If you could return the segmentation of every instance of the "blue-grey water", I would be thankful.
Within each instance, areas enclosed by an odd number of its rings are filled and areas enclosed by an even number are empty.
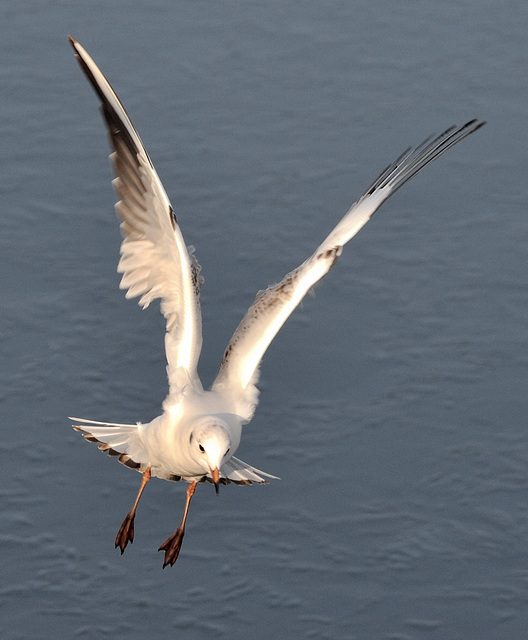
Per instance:
[[[488,640],[525,638],[528,625],[528,358],[527,3],[488,0],[431,2],[142,0],[100,1],[19,0],[0,4],[0,259],[2,263],[0,497],[0,623],[3,639],[50,638],[263,639],[276,638]],[[478,116],[489,125],[456,147],[395,195],[345,250],[341,260],[281,331],[262,363],[260,407],[243,436],[239,457],[283,479],[266,486],[222,487],[218,499],[210,486],[200,486],[192,505],[182,555],[175,566],[162,571],[158,546],[180,522],[185,485],[150,482],[138,511],[135,542],[122,557],[113,548],[114,536],[137,491],[140,476],[98,452],[71,430],[67,415],[118,421],[149,420],[158,414],[166,389],[162,320],[156,307],[144,312],[118,290],[116,267],[120,237],[113,204],[107,140],[94,95],[73,59],[66,34],[75,36],[102,67],[132,116],[174,204],[188,244],[194,244],[203,269],[204,350],[200,368],[205,383],[212,380],[227,340],[256,291],[276,281],[306,257],[377,174],[408,145],[446,127]]]

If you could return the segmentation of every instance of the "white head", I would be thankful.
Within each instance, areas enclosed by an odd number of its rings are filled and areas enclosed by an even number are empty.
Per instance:
[[[212,476],[216,491],[218,493],[220,474],[220,469],[223,463],[229,456],[232,445],[228,425],[222,420],[216,416],[204,416],[193,423],[189,440],[192,458],[203,468],[205,473],[209,473]]]

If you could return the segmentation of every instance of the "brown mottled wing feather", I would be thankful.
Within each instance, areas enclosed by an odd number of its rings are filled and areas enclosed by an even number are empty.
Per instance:
[[[217,376],[212,388],[229,398],[238,413],[247,420],[251,419],[258,400],[256,385],[260,361],[269,345],[283,324],[311,287],[326,274],[340,255],[343,247],[369,220],[385,200],[429,164],[458,142],[486,123],[473,120],[460,127],[451,127],[439,136],[429,138],[416,148],[407,150],[379,176],[351,208],[311,257],[277,284],[259,293],[237,328],[228,345]]]

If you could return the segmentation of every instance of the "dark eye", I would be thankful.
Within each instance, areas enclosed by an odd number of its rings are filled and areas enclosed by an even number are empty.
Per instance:
[[[205,451],[204,447],[200,444],[199,443],[199,448],[200,452],[204,453]]]
[[[229,449],[231,448],[228,448],[225,453],[226,456],[229,452],[231,450]]]

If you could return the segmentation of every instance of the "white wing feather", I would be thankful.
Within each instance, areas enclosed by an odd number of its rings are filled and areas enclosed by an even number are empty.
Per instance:
[[[258,379],[258,367],[267,348],[283,324],[311,287],[327,273],[342,252],[342,247],[367,223],[383,202],[404,184],[453,145],[472,133],[486,123],[473,120],[460,127],[452,127],[437,137],[430,137],[415,149],[409,149],[385,170],[357,201],[307,261],[284,277],[282,281],[259,293],[234,333],[227,347],[217,376],[212,388],[230,398],[238,413],[247,420],[251,419],[258,400],[258,391],[255,386]]]
[[[123,240],[118,271],[123,274],[120,287],[127,290],[126,298],[140,297],[139,304],[144,308],[157,298],[161,298],[161,310],[167,321],[167,332],[165,342],[170,392],[176,396],[185,384],[200,385],[196,370],[202,343],[199,292],[202,279],[199,275],[200,268],[190,249],[186,247],[172,207],[151,161],[121,102],[98,67],[80,44],[70,38],[80,65],[101,100],[101,107],[114,151],[110,156],[117,175],[113,182],[120,200],[115,206],[120,218]]]

